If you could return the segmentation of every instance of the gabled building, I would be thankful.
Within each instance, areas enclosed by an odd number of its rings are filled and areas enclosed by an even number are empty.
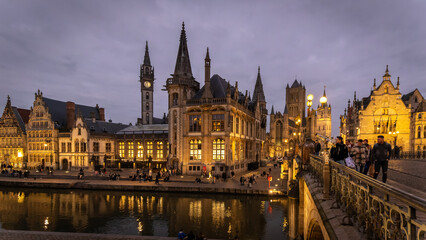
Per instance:
[[[257,165],[261,159],[266,157],[263,145],[266,138],[266,120],[267,114],[266,103],[259,67],[253,96],[252,100],[247,91],[244,95],[238,88],[238,81],[234,86],[228,81],[216,74],[211,77],[211,61],[208,48],[204,61],[205,65],[204,87],[200,88],[200,84],[193,76],[189,57],[185,27],[182,25],[177,58],[174,72],[171,78],[167,79],[166,86],[169,97],[169,137],[172,168],[177,169],[185,174],[198,174],[211,171],[215,174],[246,171],[250,164]]]
[[[370,144],[374,144],[377,140],[377,135],[384,135],[387,142],[391,143],[393,147],[398,146],[402,152],[419,152],[421,155],[423,150],[426,152],[424,137],[426,137],[424,118],[424,98],[417,89],[405,95],[400,92],[400,81],[398,76],[396,85],[393,84],[387,65],[382,82],[378,87],[376,84],[376,79],[374,79],[373,88],[369,96],[358,100],[355,93],[353,102],[348,101],[348,106],[345,110],[344,114],[340,117],[341,121],[340,126],[340,133],[343,138],[353,141],[360,139],[368,139]]]
[[[25,125],[28,121],[30,112],[30,110],[18,108],[11,105],[11,101],[9,96],[8,96],[6,105],[2,116],[0,120],[0,168],[10,166],[20,168],[26,167],[27,159],[27,151],[26,130]]]
[[[94,107],[76,104],[73,102],[65,102],[43,97],[43,93],[39,90],[35,95],[35,99],[31,108],[31,112],[29,116],[29,120],[26,125],[27,135],[28,157],[28,167],[33,168],[38,168],[51,167],[58,169],[60,165],[59,158],[59,133],[69,133],[74,126],[77,113],[80,113],[82,117],[87,118],[94,117],[96,120],[105,121],[104,109],[98,106]],[[72,146],[66,145],[67,150],[65,151],[75,152]]]
[[[111,121],[98,120],[93,113],[91,118],[84,118],[81,112],[78,112],[75,123],[70,131],[59,133],[59,168],[63,170],[86,168],[98,169],[102,167],[110,166],[116,157],[116,148],[115,133],[129,126],[119,123],[114,123]]]

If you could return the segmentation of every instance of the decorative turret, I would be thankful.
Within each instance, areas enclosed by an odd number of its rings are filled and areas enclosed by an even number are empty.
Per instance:
[[[399,91],[400,83],[400,79],[398,75],[397,80],[397,88]]]
[[[261,79],[260,70],[260,65],[258,68],[258,73],[256,82],[254,91],[253,98],[254,101],[258,101],[265,102],[265,97],[263,89],[263,84]]]
[[[202,97],[205,98],[212,98],[211,86],[210,75],[210,67],[211,61],[209,55],[209,50],[207,47],[207,50],[205,60],[205,80],[204,91]]]
[[[272,105],[271,111],[271,115],[274,115],[275,114],[274,110],[274,106]]]
[[[386,68],[385,75],[383,75],[383,81],[387,80],[391,81],[390,80],[391,75],[389,74],[388,65],[386,65]]]
[[[374,78],[373,90],[376,90],[376,78]]]
[[[190,61],[187,44],[187,40],[185,28],[185,24],[183,23],[182,22],[182,27],[178,52],[175,68],[175,70],[173,76],[180,77],[184,77],[191,78],[193,77],[192,72]]]
[[[9,94],[7,97],[7,102],[6,107],[11,107],[11,102]]]

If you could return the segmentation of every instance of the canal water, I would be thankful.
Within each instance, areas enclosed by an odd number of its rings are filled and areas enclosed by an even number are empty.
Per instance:
[[[287,199],[283,198],[236,195],[173,193],[86,191],[23,189],[4,189],[0,190],[0,228],[8,230],[20,230],[91,233],[177,237],[180,227],[187,233],[191,230],[196,233],[202,231],[207,238],[232,239],[238,234],[239,239],[287,239],[288,229]]]

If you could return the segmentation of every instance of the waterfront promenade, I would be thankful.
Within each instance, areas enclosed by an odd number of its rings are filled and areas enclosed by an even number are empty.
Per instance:
[[[246,194],[269,195],[285,195],[287,185],[286,180],[280,179],[280,168],[274,168],[273,164],[269,164],[265,167],[262,167],[257,170],[245,172],[241,174],[237,174],[232,178],[228,178],[225,182],[221,179],[215,182],[210,178],[202,178],[202,183],[196,183],[195,180],[198,176],[171,176],[169,182],[165,182],[161,180],[159,184],[155,184],[155,181],[133,181],[128,177],[134,175],[137,170],[124,170],[120,171],[120,180],[108,180],[107,176],[94,175],[94,172],[86,172],[86,177],[81,180],[77,179],[78,171],[71,172],[57,171],[52,175],[48,175],[40,173],[31,173],[29,178],[9,177],[3,175],[0,179],[0,186],[7,187],[25,187],[46,188],[69,189],[104,190],[139,191],[181,192],[229,193],[227,194]],[[262,171],[268,172],[270,167],[272,179],[269,189],[269,183],[266,176],[261,177]],[[257,182],[248,188],[248,178],[254,174]],[[240,185],[240,177],[245,176],[246,182],[244,185]]]

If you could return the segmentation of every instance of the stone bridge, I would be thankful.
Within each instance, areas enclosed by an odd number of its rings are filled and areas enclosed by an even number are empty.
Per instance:
[[[303,165],[298,158],[291,160],[288,173],[289,185],[289,239],[405,239],[409,240],[426,238],[426,200],[357,172],[349,168],[315,155],[310,155],[310,163]]]

